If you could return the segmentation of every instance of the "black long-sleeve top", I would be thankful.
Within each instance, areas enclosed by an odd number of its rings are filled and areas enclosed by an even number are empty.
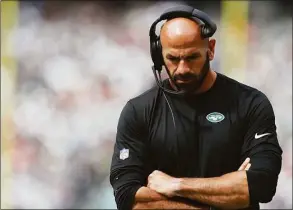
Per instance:
[[[282,161],[282,150],[278,142],[273,108],[266,95],[256,89],[243,84],[221,74],[217,72],[217,78],[211,89],[201,94],[185,96],[165,93],[159,88],[155,87],[128,101],[123,109],[118,123],[116,141],[111,165],[110,180],[114,190],[114,194],[118,209],[124,210],[132,209],[135,194],[140,187],[146,185],[148,175],[155,170],[160,170],[174,177],[215,177],[237,170],[246,157],[250,157],[252,166],[247,172],[250,201],[250,209],[259,209],[259,203],[270,202],[275,194]],[[168,79],[164,83],[165,87],[169,87]]]

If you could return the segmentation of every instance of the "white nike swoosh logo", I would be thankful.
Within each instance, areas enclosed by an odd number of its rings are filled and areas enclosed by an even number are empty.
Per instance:
[[[266,133],[259,135],[256,133],[255,135],[255,139],[258,139],[268,135],[271,135],[271,133]]]

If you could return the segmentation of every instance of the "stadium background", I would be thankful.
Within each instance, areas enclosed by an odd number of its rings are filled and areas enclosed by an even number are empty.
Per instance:
[[[165,8],[179,4],[188,4],[208,12],[218,25],[216,51],[216,57],[212,64],[213,69],[261,90],[268,96],[274,107],[280,143],[284,151],[283,166],[276,195],[270,203],[260,205],[268,209],[292,208],[292,42],[292,22],[291,15],[292,3],[288,1],[158,1],[73,1],[1,1],[1,172],[1,208],[93,208],[98,209],[115,208],[112,190],[109,184],[109,169],[115,136],[117,121],[121,110],[128,99],[142,92],[154,84],[149,53],[148,29],[151,24]]]

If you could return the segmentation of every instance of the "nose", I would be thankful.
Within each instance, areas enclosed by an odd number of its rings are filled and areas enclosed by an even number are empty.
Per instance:
[[[177,74],[184,74],[189,72],[190,70],[189,66],[187,64],[184,60],[181,60],[178,65],[177,69],[176,73],[177,71]]]

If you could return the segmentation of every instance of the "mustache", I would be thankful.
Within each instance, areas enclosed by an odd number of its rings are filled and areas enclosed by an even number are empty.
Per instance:
[[[183,74],[179,74],[173,75],[173,79],[176,81],[177,80],[188,80],[194,78],[198,77],[197,76],[197,75],[190,73],[187,73]]]

